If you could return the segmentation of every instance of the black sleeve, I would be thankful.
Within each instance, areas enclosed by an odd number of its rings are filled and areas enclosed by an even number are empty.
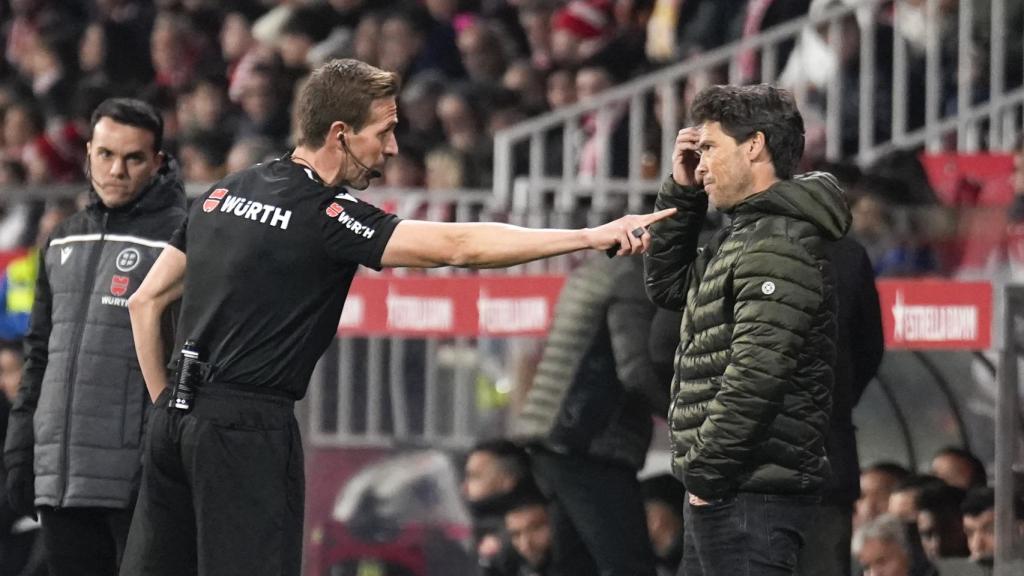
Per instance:
[[[41,386],[48,361],[48,345],[52,327],[51,311],[52,307],[52,296],[46,268],[46,249],[41,253],[29,328],[24,340],[25,359],[21,383],[9,416],[8,428],[4,449],[4,462],[8,470],[18,466],[32,466],[34,443],[33,419],[40,393]]]
[[[323,204],[316,215],[323,235],[326,250],[333,261],[340,264],[358,264],[380,270],[382,257],[385,247],[400,219],[394,215],[383,211],[368,203],[339,198],[335,198]]]
[[[662,385],[657,375],[648,343],[653,318],[657,309],[647,298],[644,289],[641,263],[638,257],[634,259],[623,258],[612,262],[616,265],[613,298],[608,307],[607,316],[618,378],[627,390],[635,392],[643,397],[652,413],[664,417],[669,411],[669,390]]]
[[[879,299],[873,269],[869,258],[863,247],[858,244],[857,248],[860,261],[858,278],[860,286],[857,292],[859,300],[856,305],[860,313],[853,315],[850,340],[851,357],[857,359],[852,364],[854,374],[851,407],[856,405],[868,385],[877,372],[884,354],[884,337]]]
[[[189,216],[187,212],[185,218],[183,218],[181,223],[172,235],[168,242],[168,244],[176,248],[182,252],[187,253],[186,245],[187,227]]]

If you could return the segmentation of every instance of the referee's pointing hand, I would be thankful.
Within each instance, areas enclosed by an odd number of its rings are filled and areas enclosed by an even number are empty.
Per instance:
[[[650,234],[646,232],[649,225],[675,214],[676,208],[670,208],[648,214],[638,215],[628,215],[598,227],[586,230],[589,244],[591,248],[608,251],[610,255],[623,256],[644,253],[650,246]],[[614,253],[610,250],[614,248]]]

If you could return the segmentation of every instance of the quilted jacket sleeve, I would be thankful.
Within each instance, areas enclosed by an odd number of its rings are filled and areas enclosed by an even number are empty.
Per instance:
[[[822,305],[823,284],[822,273],[816,261],[804,247],[782,236],[771,236],[751,241],[737,261],[733,273],[734,323],[730,362],[723,375],[720,389],[708,407],[708,416],[700,427],[697,441],[684,457],[685,484],[690,492],[706,500],[720,498],[734,492],[742,472],[754,464],[754,453],[782,406],[785,396],[794,383],[798,360],[816,314]]]
[[[683,309],[689,278],[696,277],[693,272],[698,255],[698,240],[708,209],[708,198],[703,189],[694,187],[681,187],[669,176],[663,184],[656,201],[656,210],[677,207],[677,212],[673,217],[664,219],[650,226],[651,245],[644,257],[645,284],[648,296],[655,304],[663,308],[679,311]]]

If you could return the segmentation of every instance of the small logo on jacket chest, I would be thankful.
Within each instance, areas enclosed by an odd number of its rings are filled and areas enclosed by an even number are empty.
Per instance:
[[[776,289],[776,285],[771,281],[766,281],[762,284],[761,289],[762,293],[766,295],[770,295],[774,293]]]
[[[130,282],[130,278],[126,276],[114,275],[111,280],[110,291],[114,296],[123,296],[128,290]]]
[[[129,272],[137,267],[141,259],[139,251],[135,248],[125,248],[116,256],[115,264],[118,270],[122,272]]]

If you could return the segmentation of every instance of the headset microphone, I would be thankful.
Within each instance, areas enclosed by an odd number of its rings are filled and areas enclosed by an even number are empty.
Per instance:
[[[365,171],[369,179],[379,178],[383,176],[383,173],[366,165],[362,162],[354,155],[353,155],[348,146],[343,133],[339,133],[339,140],[346,152],[349,158],[351,158],[361,169]]]

